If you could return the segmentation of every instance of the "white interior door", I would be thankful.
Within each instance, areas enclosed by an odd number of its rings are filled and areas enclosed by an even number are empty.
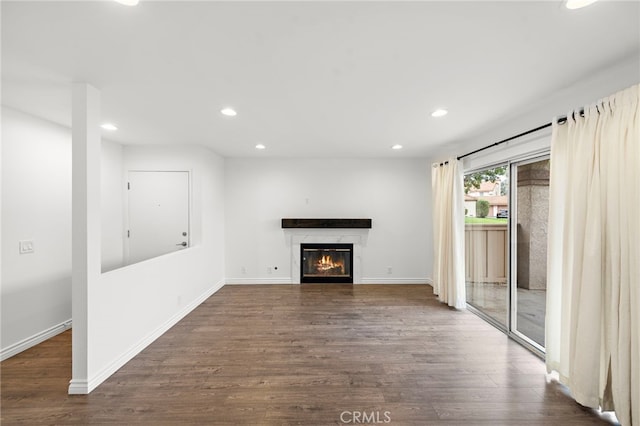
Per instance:
[[[189,171],[128,171],[128,250],[127,263],[131,264],[182,249],[187,248],[190,242],[189,227]]]

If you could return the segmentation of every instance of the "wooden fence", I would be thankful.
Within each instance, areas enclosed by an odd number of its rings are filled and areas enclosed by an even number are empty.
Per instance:
[[[506,283],[507,279],[508,261],[507,257],[508,231],[507,224],[467,224],[465,227],[465,277],[467,282],[486,283],[490,282],[495,283]]]

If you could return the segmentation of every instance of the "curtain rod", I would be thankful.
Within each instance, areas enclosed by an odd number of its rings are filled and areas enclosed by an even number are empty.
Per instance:
[[[457,160],[460,160],[466,157],[496,146],[510,141],[518,138],[535,132],[549,127],[553,124],[551,122],[545,124],[521,133],[516,135],[494,143],[457,157]]]
[[[466,157],[485,150],[493,147],[527,135],[552,126],[553,122],[550,122],[545,124],[505,139],[486,146],[465,154],[457,157],[457,160],[460,160]],[[567,116],[561,116],[556,119],[558,124],[564,124],[567,120]],[[579,109],[581,110],[577,111],[580,116],[584,116],[584,109]],[[441,166],[449,162],[445,162],[440,164]],[[571,115],[575,118],[575,112]]]

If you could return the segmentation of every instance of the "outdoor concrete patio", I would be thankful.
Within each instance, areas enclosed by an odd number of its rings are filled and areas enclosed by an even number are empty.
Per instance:
[[[530,290],[517,288],[517,308],[516,329],[540,345],[544,346],[544,336],[546,296],[546,290]],[[467,302],[506,326],[508,319],[508,288],[506,283],[479,283],[466,281],[466,292]]]

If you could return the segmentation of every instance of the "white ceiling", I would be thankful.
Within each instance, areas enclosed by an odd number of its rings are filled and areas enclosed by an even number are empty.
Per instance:
[[[341,157],[426,156],[436,148],[468,137],[520,109],[640,51],[640,3],[603,1],[581,10],[569,12],[560,1],[516,2],[396,2],[309,2],[166,2],[142,0],[136,8],[124,7],[112,1],[70,2],[2,2],[2,104],[70,126],[70,83],[88,82],[102,91],[102,119],[118,124],[119,130],[104,136],[123,144],[202,144],[227,157],[260,156]],[[431,118],[430,111],[444,105],[451,113],[443,119]],[[223,117],[218,111],[228,105],[239,111],[236,118]],[[396,142],[406,147],[400,152],[389,149]],[[256,142],[268,146],[264,152],[255,151]]]

